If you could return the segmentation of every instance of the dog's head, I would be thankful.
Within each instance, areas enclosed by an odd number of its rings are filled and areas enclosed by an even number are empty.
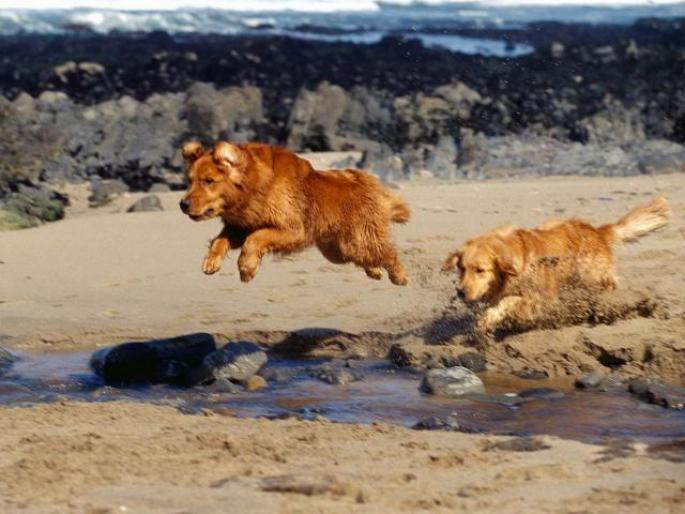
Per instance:
[[[470,240],[460,249],[450,254],[444,262],[442,268],[444,272],[456,268],[459,273],[459,280],[457,291],[459,298],[468,303],[483,302],[487,303],[496,301],[509,278],[517,275],[521,272],[522,260],[506,240],[498,236],[491,235],[474,238]]]
[[[207,220],[219,216],[229,207],[238,203],[245,192],[244,183],[248,165],[248,159],[246,153],[237,146],[227,142],[219,141],[210,149],[205,149],[199,142],[189,142],[184,145],[182,151],[187,167],[187,173],[189,186],[187,191],[180,203],[180,209],[195,221]]]

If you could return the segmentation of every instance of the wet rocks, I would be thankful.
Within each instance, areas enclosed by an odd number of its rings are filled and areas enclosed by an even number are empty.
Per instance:
[[[420,387],[420,391],[430,394],[441,396],[456,397],[471,394],[485,394],[485,389],[483,383],[477,375],[465,367],[456,366],[451,368],[439,369],[430,369],[424,376]]]
[[[148,195],[141,198],[132,204],[127,210],[128,213],[135,212],[162,211],[163,209],[161,202],[158,196],[154,195]]]
[[[634,379],[629,382],[628,391],[644,401],[661,406],[665,408],[676,409],[685,409],[685,387],[667,384],[655,379],[644,378],[646,379]]]
[[[167,383],[189,385],[195,370],[203,364],[205,357],[216,351],[216,343],[214,337],[205,333],[195,333],[167,339],[126,343],[96,351],[91,357],[90,365],[94,372],[103,379],[106,384],[119,386],[146,383]]]
[[[268,361],[266,353],[253,343],[242,341],[228,343],[220,349],[206,355],[199,366],[190,372],[189,379],[193,384],[203,384],[210,383],[215,380],[224,379],[234,382],[243,382],[258,372]]]

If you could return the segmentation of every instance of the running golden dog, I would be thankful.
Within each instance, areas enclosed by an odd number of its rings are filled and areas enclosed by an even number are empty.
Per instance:
[[[540,318],[547,306],[557,298],[562,288],[579,284],[592,289],[614,289],[617,285],[616,260],[611,247],[623,242],[632,241],[664,226],[671,215],[667,199],[660,197],[635,209],[614,223],[596,228],[579,219],[549,221],[531,230],[505,226],[469,240],[462,248],[450,254],[443,264],[443,271],[457,268],[459,273],[458,296],[468,304],[480,303],[487,307],[477,319],[477,327],[483,331],[493,331],[505,320],[530,323]]]
[[[241,248],[238,264],[241,280],[247,282],[254,278],[266,253],[290,254],[315,244],[328,260],[334,263],[353,263],[365,269],[367,275],[374,279],[382,278],[382,268],[386,269],[392,283],[405,286],[407,278],[390,235],[390,222],[405,223],[411,214],[406,203],[386,190],[375,176],[358,170],[315,171],[309,162],[282,148],[256,143],[237,145],[222,141],[207,149],[197,142],[184,144],[183,154],[188,170],[189,189],[179,204],[181,209],[192,219],[197,221],[220,217],[224,224],[223,231],[212,241],[202,268],[207,275],[217,272],[230,249]]]

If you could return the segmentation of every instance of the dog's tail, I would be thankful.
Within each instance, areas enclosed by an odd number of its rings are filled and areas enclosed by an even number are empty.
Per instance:
[[[605,225],[599,228],[600,232],[604,235],[605,240],[611,245],[635,241],[639,238],[666,225],[671,215],[671,211],[668,201],[663,197],[659,197],[649,202],[634,209],[614,223]]]
[[[399,223],[407,223],[411,217],[411,213],[410,209],[408,205],[404,200],[397,196],[388,193],[388,199],[390,203],[390,218],[392,222]]]

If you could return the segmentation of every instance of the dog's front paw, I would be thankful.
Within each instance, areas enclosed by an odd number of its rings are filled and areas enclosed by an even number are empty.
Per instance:
[[[242,282],[248,282],[252,280],[255,276],[259,268],[260,261],[259,257],[242,254],[238,260],[238,268],[240,273],[240,277]]]
[[[222,257],[218,255],[213,254],[209,253],[205,258],[202,265],[202,270],[205,274],[209,275],[213,274],[217,272],[221,269],[222,261]]]

